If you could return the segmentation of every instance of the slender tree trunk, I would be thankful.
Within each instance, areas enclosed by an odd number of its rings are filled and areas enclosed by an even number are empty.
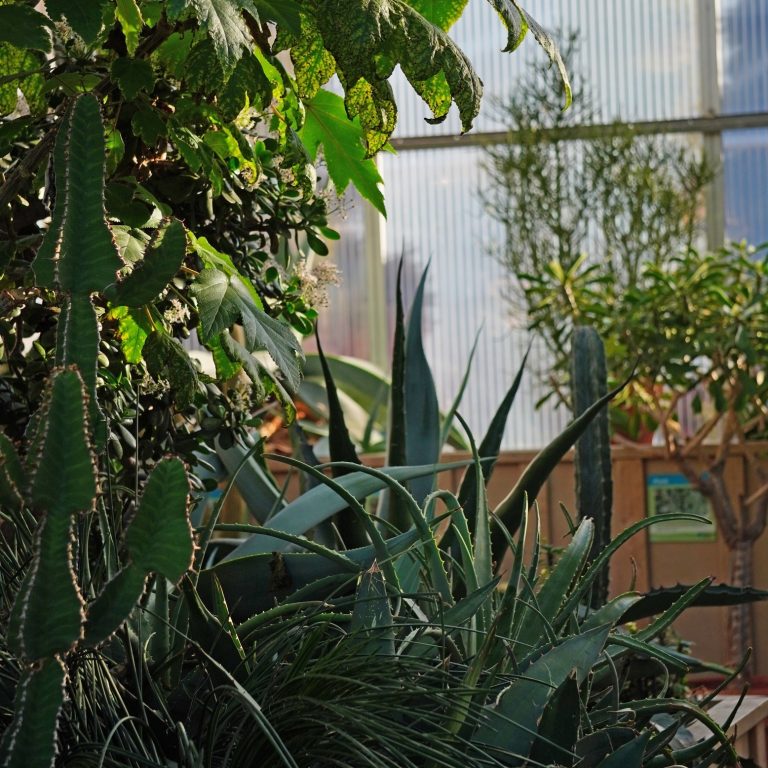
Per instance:
[[[753,634],[752,607],[750,603],[730,606],[728,612],[729,663],[735,665],[741,661],[747,649],[753,647]],[[753,565],[753,551],[754,543],[750,538],[742,537],[730,551],[731,568],[730,579],[733,585],[739,587],[747,587],[752,585]],[[754,671],[753,656],[744,671],[744,676],[749,677]]]

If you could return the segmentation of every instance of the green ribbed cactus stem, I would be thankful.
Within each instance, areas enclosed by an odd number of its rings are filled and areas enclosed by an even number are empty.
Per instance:
[[[91,95],[78,96],[60,124],[53,154],[56,196],[51,225],[32,265],[37,286],[58,290],[63,297],[57,330],[56,369],[50,377],[42,407],[33,418],[24,466],[10,440],[0,437],[0,502],[10,509],[33,513],[39,521],[32,554],[10,613],[6,642],[22,668],[15,698],[14,717],[0,742],[0,767],[46,768],[55,762],[58,718],[65,696],[68,654],[77,647],[98,645],[118,629],[138,604],[150,574],[177,583],[192,564],[194,545],[188,515],[188,480],[183,462],[172,458],[159,462],[150,476],[125,537],[126,562],[88,606],[77,579],[75,523],[79,516],[91,514],[98,499],[96,451],[106,438],[106,425],[96,398],[99,326],[92,294],[109,290],[111,297],[131,307],[153,298],[183,261],[186,237],[182,224],[173,220],[161,229],[141,266],[122,282],[114,282],[122,264],[104,212],[104,128],[98,101]]]
[[[589,559],[593,560],[611,540],[612,486],[609,422],[607,409],[602,409],[575,445],[575,464],[576,506],[580,518],[592,517],[595,524],[595,534]],[[596,330],[589,326],[576,326],[572,339],[572,356],[571,387],[574,417],[577,417],[607,393],[607,376],[604,346]],[[592,591],[592,606],[602,606],[608,599],[609,575],[607,567],[596,579]]]

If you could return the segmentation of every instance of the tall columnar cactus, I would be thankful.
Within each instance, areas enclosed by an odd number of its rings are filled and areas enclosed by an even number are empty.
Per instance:
[[[0,501],[13,507],[26,506],[39,520],[31,557],[11,611],[6,641],[23,669],[16,693],[15,715],[0,744],[0,764],[5,768],[51,766],[55,757],[57,720],[64,700],[68,655],[79,646],[94,646],[106,639],[122,624],[140,600],[149,574],[177,582],[192,563],[193,541],[187,514],[188,484],[184,466],[178,459],[160,461],[148,480],[134,518],[125,532],[126,561],[89,605],[77,577],[76,558],[84,556],[74,537],[78,516],[92,514],[98,497],[96,455],[93,448],[105,439],[104,421],[96,402],[96,373],[99,332],[92,296],[115,283],[117,271],[122,264],[104,215],[104,128],[95,97],[80,96],[61,123],[53,156],[57,190],[51,226],[33,265],[38,286],[62,292],[56,358],[58,366],[48,382],[45,401],[33,421],[24,464],[8,439],[0,441]],[[160,246],[184,253],[183,229],[179,223],[169,225]],[[136,292],[126,280],[111,290],[134,298]]]
[[[592,561],[611,540],[612,486],[609,427],[607,410],[603,409],[585,431],[575,446],[575,472],[577,509],[580,517],[593,517],[595,522],[595,534],[590,555]],[[574,417],[577,417],[607,393],[607,379],[605,355],[603,344],[596,330],[588,326],[577,326],[574,330],[572,340],[572,392]],[[603,605],[607,599],[609,575],[606,568],[595,581],[592,593],[593,606]]]

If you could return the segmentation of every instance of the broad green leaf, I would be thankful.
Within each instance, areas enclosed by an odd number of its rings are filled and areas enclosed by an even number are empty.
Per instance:
[[[204,38],[193,46],[183,64],[183,68],[179,76],[190,90],[208,94],[220,93],[227,78],[227,73],[220,60],[213,42],[208,38]]]
[[[118,325],[121,348],[127,362],[134,364],[139,363],[142,359],[142,353],[147,337],[153,332],[153,324],[143,309],[132,309],[128,307],[115,307],[110,310],[109,316],[118,320]]]
[[[300,22],[299,15],[300,4],[295,0],[255,0],[255,5],[261,18],[267,20],[276,22],[279,28],[283,28],[295,34],[300,34]]]
[[[272,96],[272,85],[266,76],[257,57],[248,54],[241,57],[223,88],[219,91],[218,101],[223,117],[227,120],[234,120],[247,104],[263,110],[269,106]]]
[[[141,12],[135,0],[116,0],[115,17],[120,24],[124,35],[128,52],[130,56],[134,55],[138,46],[139,36],[144,24]]]
[[[167,11],[169,19],[174,20],[178,19],[190,4],[191,0],[167,0]]]
[[[165,331],[159,328],[155,328],[145,341],[143,353],[149,373],[156,379],[161,378],[167,379],[176,393],[178,407],[185,408],[193,402],[195,396],[199,390],[199,381],[196,368],[189,355],[177,340],[168,335]]]
[[[514,682],[500,695],[496,705],[474,735],[472,741],[524,759],[529,755],[537,734],[537,727],[547,705],[554,693],[574,671],[577,684],[582,684],[602,651],[609,633],[609,627],[605,626],[571,637],[547,652],[524,671],[524,676]]]
[[[167,127],[161,112],[151,107],[141,104],[134,114],[131,120],[131,125],[135,134],[139,136],[146,145],[151,147],[156,145],[160,139],[167,136]]]
[[[116,273],[122,264],[104,215],[104,173],[105,151],[104,128],[97,99],[89,94],[77,98],[68,119],[63,120],[58,133],[54,155],[54,166],[57,188],[56,200],[51,224],[33,264],[38,283],[50,286],[52,278],[63,290],[75,295],[86,295],[103,289],[115,280]]]
[[[205,268],[192,287],[192,292],[198,304],[204,344],[208,339],[217,336],[237,322],[241,322],[245,333],[246,346],[250,352],[259,349],[265,350],[285,377],[290,390],[297,391],[300,381],[299,357],[302,352],[295,337],[287,325],[269,316],[254,303],[250,292],[239,274],[228,275],[217,269]]]
[[[347,502],[328,485],[319,485],[304,494],[278,512],[269,522],[271,528],[298,535],[305,533],[339,512],[347,506]],[[343,476],[334,482],[359,501],[388,486],[382,479],[360,471]],[[394,467],[382,469],[381,472],[401,483],[421,476],[430,475],[455,468],[466,466],[466,461],[453,463],[415,467]],[[256,535],[245,541],[226,557],[225,562],[250,554],[276,551],[284,546],[280,541],[272,537]]]
[[[383,196],[378,186],[383,183],[375,162],[367,158],[362,142],[362,132],[359,121],[351,121],[347,116],[342,98],[326,90],[319,90],[314,97],[305,103],[306,115],[305,123],[299,134],[313,161],[317,158],[318,146],[323,145],[323,154],[330,176],[339,193],[343,192],[351,181],[362,196],[374,205],[382,214],[386,214]]]
[[[51,38],[49,29],[52,25],[50,20],[46,16],[27,5],[12,4],[0,6],[0,42],[5,42],[22,49],[36,49],[48,54],[51,47]]]
[[[335,73],[336,66],[333,57],[326,49],[319,31],[312,16],[302,13],[300,30],[294,35],[281,27],[275,46],[279,49],[289,49],[299,96],[305,101],[314,98],[318,91]]]
[[[94,601],[89,604],[85,629],[84,644],[93,647],[110,637],[128,617],[142,595],[146,579],[146,572],[130,562],[108,582]]]
[[[215,349],[215,343],[220,344],[221,352],[230,360],[240,364],[243,370],[250,379],[259,397],[265,396],[266,392],[263,379],[266,375],[266,371],[253,354],[244,346],[234,339],[228,331],[224,331],[211,341],[205,341],[207,347]]]
[[[253,43],[242,13],[244,8],[251,7],[251,3],[244,0],[191,0],[191,4],[203,28],[212,40],[218,57],[225,70],[231,70],[240,58],[245,53],[250,49]]]
[[[16,77],[19,73],[32,72],[40,68],[43,62],[40,53],[30,49],[18,48],[8,43],[0,42],[0,104],[0,117],[7,115],[15,111],[18,105],[18,90],[21,90],[29,107],[31,114],[37,115],[44,111],[46,107],[43,88],[45,83],[42,74],[36,73],[20,78]],[[13,122],[19,122],[17,117]]]
[[[142,91],[151,94],[155,84],[155,75],[151,63],[145,59],[137,59],[122,57],[114,60],[111,69],[111,78],[117,82],[126,100],[131,102]]]
[[[87,422],[85,408],[85,394],[81,378],[74,370],[64,370],[53,375],[40,420],[41,427],[28,460],[31,478],[30,501],[34,508],[67,515],[91,510],[96,489],[95,467],[87,435]]]
[[[59,658],[48,658],[37,665],[24,670],[17,685],[13,718],[0,743],[0,764],[5,768],[29,768],[33,766],[43,768],[53,765],[56,757],[56,728],[59,715],[64,699],[64,683],[67,669]]]
[[[164,290],[183,264],[186,247],[186,238],[184,226],[179,221],[174,219],[158,231],[145,252],[144,257],[127,277],[105,291],[105,295],[114,305],[137,307],[150,303]]]
[[[28,661],[34,661],[69,652],[81,637],[84,618],[83,601],[76,583],[72,565],[72,516],[61,512],[45,514],[37,532],[34,552],[25,577],[15,599],[8,622],[7,639],[8,646],[17,657]]]
[[[387,79],[370,82],[362,78],[352,85],[344,83],[345,89],[344,105],[349,119],[358,119],[363,129],[363,141],[366,148],[366,156],[370,157],[387,145],[388,140],[396,125],[397,117],[397,107],[392,87]],[[451,100],[448,92],[447,103],[443,104],[445,115],[450,107]]]
[[[222,381],[227,381],[235,376],[242,370],[243,366],[239,360],[230,356],[229,352],[225,348],[222,339],[223,333],[217,337],[213,337],[206,342],[206,346],[212,355],[216,370],[216,377]]]
[[[407,4],[416,10],[430,22],[444,31],[447,31],[461,16],[467,4],[468,0],[407,0]]]
[[[63,18],[76,33],[82,37],[86,44],[92,44],[101,31],[103,18],[102,9],[105,4],[105,0],[46,0],[45,6],[49,16],[55,21]]]
[[[326,47],[336,60],[338,74],[343,84],[354,86],[362,79],[373,85],[386,79],[398,64],[408,80],[414,85],[431,79],[441,73],[447,84],[452,101],[457,105],[464,131],[469,130],[478,111],[482,92],[482,84],[466,56],[441,29],[428,21],[404,0],[385,0],[372,4],[359,0],[327,0],[314,15]],[[382,124],[380,119],[373,125],[367,125],[363,118],[363,127],[367,130]]]
[[[152,472],[143,493],[136,516],[129,526],[126,536],[127,547],[132,561],[147,573],[154,572],[161,574],[170,581],[177,582],[191,565],[193,553],[192,532],[187,512],[189,485],[183,463],[177,459],[167,459],[160,462]]]

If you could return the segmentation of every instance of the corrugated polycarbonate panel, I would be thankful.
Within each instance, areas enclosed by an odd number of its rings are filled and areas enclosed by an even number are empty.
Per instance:
[[[526,0],[523,4],[538,21],[561,41],[571,32],[579,32],[580,51],[572,67],[573,73],[580,73],[594,99],[597,122],[652,120],[687,118],[701,114],[701,95],[697,23],[697,0]],[[449,33],[468,56],[485,84],[485,96],[482,109],[474,127],[474,131],[497,131],[505,128],[494,115],[490,105],[492,98],[506,99],[530,71],[532,62],[546,62],[545,55],[530,34],[519,49],[511,54],[501,52],[507,41],[504,28],[489,3],[483,0],[470,0],[464,14]],[[399,72],[394,83],[400,116],[396,135],[400,137],[455,134],[461,130],[454,108],[446,121],[438,126],[427,125],[423,118],[431,116],[428,109],[414,92]]]
[[[764,0],[721,0],[720,17],[722,65],[722,111],[727,114],[748,113],[768,110],[768,2]]]
[[[319,329],[324,350],[330,354],[341,354],[368,359],[370,355],[370,340],[366,302],[367,280],[367,267],[364,249],[365,234],[362,205],[354,190],[350,189],[341,208],[331,217],[330,224],[342,233],[340,240],[332,243],[330,257],[340,271],[340,284],[328,288],[328,305],[320,310]]]
[[[478,193],[483,181],[482,150],[471,148],[452,149],[412,151],[397,157],[385,157],[382,168],[386,183],[389,216],[387,222],[387,259],[392,267],[404,255],[404,294],[410,297],[422,271],[430,261],[423,329],[425,348],[433,370],[441,406],[447,407],[458,392],[476,332],[481,334],[461,412],[480,439],[517,372],[530,338],[519,319],[514,323],[503,297],[508,275],[489,254],[492,246],[503,234],[483,212]],[[529,367],[509,421],[504,448],[539,448],[560,431],[568,417],[564,409],[533,408],[543,392],[536,371],[547,370],[546,356],[538,343],[532,353]],[[391,289],[387,300],[393,304]]]
[[[768,175],[768,129],[754,130],[728,131],[723,133],[723,160],[725,195],[725,216],[726,238],[738,241],[745,239],[749,244],[757,245],[768,241],[768,191],[765,186]]]

